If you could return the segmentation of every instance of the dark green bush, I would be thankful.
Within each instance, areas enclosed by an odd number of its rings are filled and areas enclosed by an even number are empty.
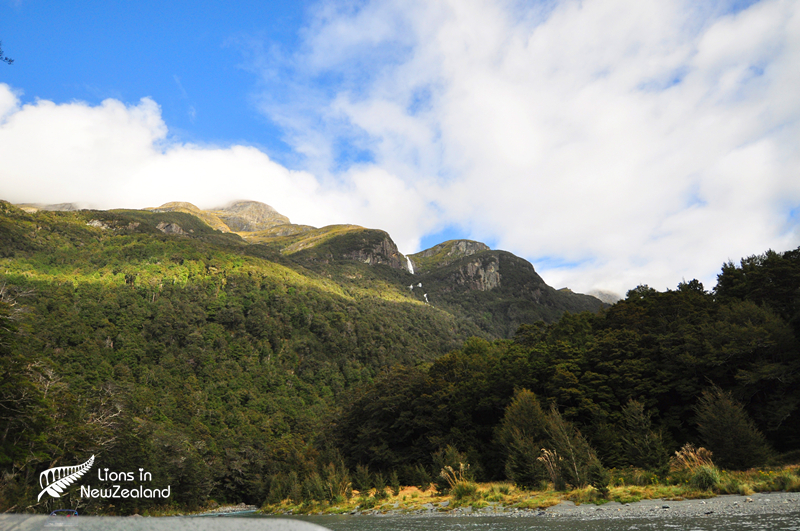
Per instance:
[[[714,490],[718,488],[720,483],[721,477],[719,470],[715,466],[707,465],[701,465],[695,469],[692,473],[690,481],[690,486],[703,490]]]
[[[713,454],[715,463],[725,469],[742,470],[762,465],[770,455],[770,449],[764,437],[747,414],[743,406],[733,398],[730,392],[715,387],[703,393],[695,409],[697,417],[698,430],[705,445]]]

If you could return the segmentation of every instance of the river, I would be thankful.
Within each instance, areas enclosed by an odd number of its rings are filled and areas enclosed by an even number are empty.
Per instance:
[[[491,516],[481,517],[427,517],[389,516],[336,517],[332,516],[304,517],[303,520],[325,527],[333,531],[527,531],[535,530],[550,531],[631,531],[635,530],[670,531],[749,531],[758,530],[795,531],[800,530],[800,512],[784,514],[766,514],[739,516],[712,516],[696,517],[678,516],[670,518],[611,518],[597,519],[561,518],[534,516],[516,518]]]

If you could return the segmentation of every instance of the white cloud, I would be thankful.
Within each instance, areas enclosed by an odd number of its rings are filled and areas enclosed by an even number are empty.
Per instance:
[[[313,138],[319,155],[308,162],[319,172],[332,169],[342,139],[373,154],[372,166],[397,177],[438,208],[440,224],[462,224],[475,238],[498,241],[498,245],[539,263],[546,281],[582,290],[607,289],[621,293],[641,282],[663,289],[696,276],[712,287],[722,261],[773,248],[783,250],[800,245],[797,228],[787,223],[789,210],[800,205],[800,101],[797,97],[800,69],[800,1],[764,0],[734,14],[726,2],[700,3],[678,0],[569,0],[539,3],[450,0],[431,1],[385,0],[337,9],[327,3],[307,29],[304,47],[293,56],[293,94],[332,94],[316,108],[264,105],[265,114],[279,116],[294,138]]]
[[[387,230],[405,252],[416,250],[422,235],[448,225],[461,225],[474,239],[487,240],[531,260],[549,284],[585,291],[600,289],[623,293],[641,282],[662,289],[697,276],[711,287],[722,262],[768,249],[786,250],[800,244],[797,220],[788,214],[800,205],[800,97],[800,0],[764,0],[736,13],[725,0],[698,3],[687,0],[558,0],[537,2],[472,0],[378,0],[322,3],[302,33],[299,47],[282,56],[274,50],[253,59],[252,71],[259,73],[259,93],[253,96],[261,110],[285,130],[285,139],[304,160],[301,172],[286,169],[252,146],[196,146],[171,141],[157,103],[147,98],[132,106],[110,99],[97,106],[39,101],[22,107],[10,87],[0,84],[0,197],[16,202],[86,202],[98,207],[144,207],[181,199],[209,208],[239,197],[265,201],[300,224],[354,223]]]
[[[158,105],[146,97],[133,107],[109,98],[96,107],[79,102],[58,105],[42,100],[22,107],[8,85],[0,85],[0,158],[0,198],[16,203],[53,203],[74,202],[96,208],[140,208],[159,205],[169,201],[189,201],[203,208],[218,206],[235,199],[254,199],[270,204],[294,222],[319,226],[334,223],[355,223],[377,228],[392,227],[398,243],[410,248],[417,245],[420,232],[426,228],[419,223],[421,199],[400,180],[376,168],[354,169],[342,189],[326,188],[312,174],[288,170],[257,149],[245,146],[213,147],[170,142]],[[387,208],[385,197],[392,197],[391,208]]]

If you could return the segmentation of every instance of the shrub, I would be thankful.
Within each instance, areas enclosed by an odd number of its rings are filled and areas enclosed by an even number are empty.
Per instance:
[[[458,471],[461,475],[456,480],[473,480],[472,474],[469,471],[469,465],[465,454],[458,451],[455,447],[450,445],[432,454],[434,465],[440,472],[435,481],[435,485],[437,492],[442,493],[452,487],[451,481],[443,474],[448,468],[453,471]]]
[[[604,499],[609,495],[609,489],[608,487],[611,482],[611,475],[608,470],[603,467],[599,460],[596,459],[589,467],[588,475],[590,484]]]
[[[702,465],[695,468],[690,479],[690,485],[695,488],[702,490],[713,490],[718,488],[720,483],[720,472],[714,465]]]
[[[326,486],[324,481],[318,472],[312,472],[303,482],[302,486],[303,498],[305,500],[317,500],[319,501],[327,499],[326,490]]]
[[[364,465],[358,464],[353,477],[353,485],[359,492],[368,492],[373,487],[372,474],[370,473],[368,465]]]
[[[295,471],[291,471],[288,475],[285,487],[286,487],[286,494],[294,504],[300,504],[303,500],[303,493],[302,484],[299,479],[298,475]]]
[[[401,489],[399,478],[397,473],[394,469],[390,475],[389,481],[389,485],[394,496],[398,496]]]
[[[345,498],[349,499],[352,495],[352,485],[348,470],[341,461],[338,465],[331,462],[323,469],[326,497],[329,501],[340,500]]]
[[[440,477],[444,479],[451,490],[457,485],[463,483],[468,482],[466,474],[470,464],[459,463],[458,469],[448,466],[443,467],[440,473]]]
[[[373,497],[364,497],[359,500],[359,509],[364,510],[374,508],[377,502],[377,500]]]
[[[266,503],[271,504],[277,504],[281,502],[285,497],[284,490],[284,486],[280,476],[276,475],[270,476],[269,483],[268,482],[269,487],[268,494],[266,499]]]
[[[462,481],[454,485],[451,489],[451,493],[456,500],[459,500],[471,498],[477,493],[477,485],[474,483],[466,481]]]
[[[385,499],[389,497],[389,495],[386,491],[386,481],[382,473],[378,472],[373,476],[374,480],[374,486],[375,490],[374,497],[380,500]]]
[[[783,471],[772,479],[770,487],[775,490],[786,491],[798,490],[800,486],[800,478],[799,478],[788,471]]]

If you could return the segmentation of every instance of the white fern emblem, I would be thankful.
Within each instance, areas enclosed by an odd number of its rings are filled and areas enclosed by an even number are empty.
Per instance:
[[[38,496],[37,503],[46,492],[53,497],[59,497],[64,490],[87,472],[92,467],[95,458],[93,454],[88,461],[80,465],[50,468],[40,473],[40,485],[43,489]]]

